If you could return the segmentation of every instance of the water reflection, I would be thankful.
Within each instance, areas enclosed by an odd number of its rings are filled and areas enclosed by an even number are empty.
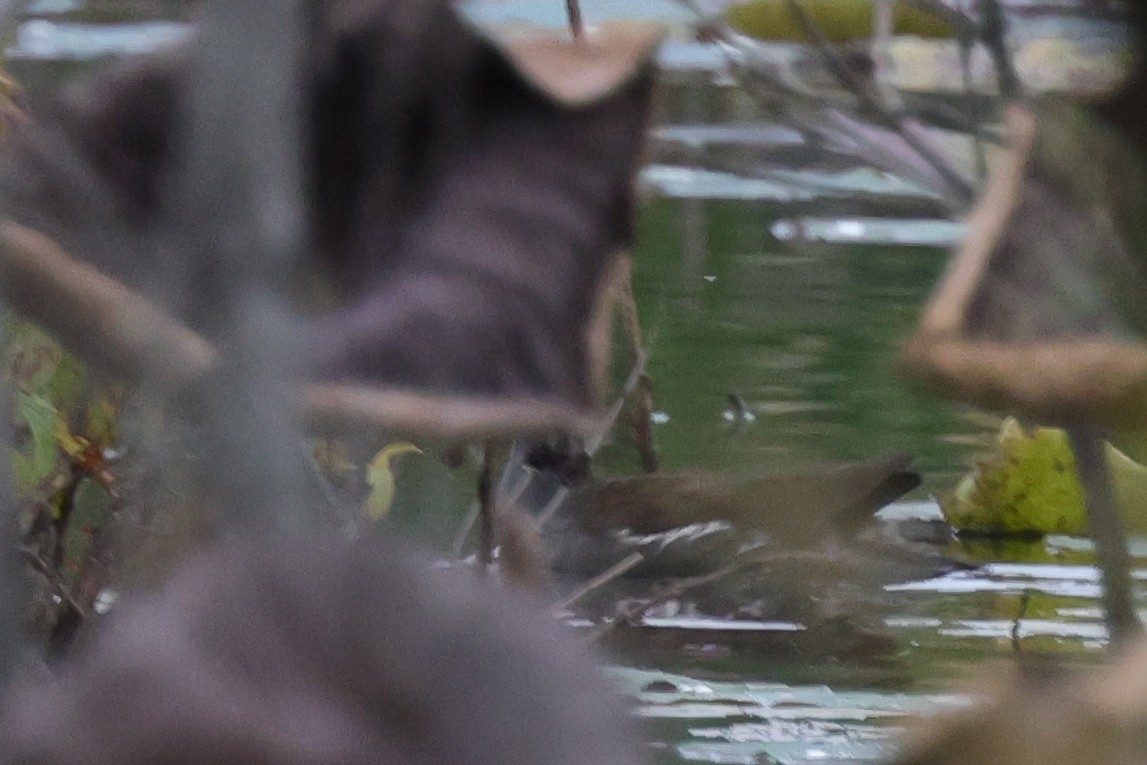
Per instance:
[[[1071,663],[1094,663],[1107,639],[1098,604],[1099,586],[1086,541],[1062,537],[994,549],[1030,548],[1022,556],[1034,562],[986,559],[980,567],[930,579],[889,585],[886,591],[904,595],[903,611],[884,620],[898,646],[885,665],[795,663],[776,652],[772,659],[721,665],[698,657],[694,666],[679,662],[680,674],[630,668],[614,669],[620,683],[638,699],[638,714],[650,722],[662,762],[781,763],[876,761],[888,756],[908,720],[960,707],[973,701],[968,695],[935,692],[957,681],[1014,663],[1018,655],[1055,655]],[[687,617],[649,621],[651,629],[709,631],[710,636],[729,631],[727,625]],[[787,628],[796,640],[799,625],[745,623],[745,630],[779,635]],[[992,545],[954,542],[952,554],[988,553]],[[902,519],[916,516],[925,505],[906,503],[885,514]],[[1136,579],[1147,578],[1146,560],[1138,558]]]
[[[915,453],[927,478],[922,495],[946,491],[966,463],[978,428],[962,419],[962,410],[921,392],[898,376],[895,361],[899,340],[907,335],[946,256],[942,249],[909,246],[857,245],[786,246],[771,233],[781,211],[767,200],[693,199],[651,199],[643,211],[637,256],[636,287],[651,347],[649,370],[656,387],[656,404],[668,419],[655,430],[667,467],[699,466],[734,471],[871,456],[884,450]],[[722,416],[731,392],[741,397],[756,419],[733,428]],[[611,459],[624,461],[615,449]]]
[[[678,742],[672,748],[660,747],[665,762],[761,763],[766,761],[784,763],[871,760],[887,755],[906,720],[919,714],[958,708],[968,703],[968,697],[950,694],[916,694],[834,690],[826,686],[755,682],[707,682],[669,673],[618,668],[614,672],[619,680],[639,701],[638,712],[662,738]]]
[[[187,37],[188,30],[185,24],[162,21],[108,25],[50,21],[46,19],[34,19],[19,25],[14,43],[6,49],[5,56],[11,59],[57,61],[70,59],[86,60],[109,56],[113,54],[142,53],[179,42]]]

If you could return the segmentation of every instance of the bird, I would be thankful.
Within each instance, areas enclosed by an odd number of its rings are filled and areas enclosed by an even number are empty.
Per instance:
[[[798,651],[803,657],[851,655],[857,650],[883,655],[896,643],[884,626],[884,618],[902,605],[903,596],[886,591],[884,585],[927,578],[965,567],[935,545],[907,539],[894,524],[877,523],[876,512],[920,485],[921,479],[907,454],[888,454],[869,459],[739,476],[704,470],[651,473],[605,480],[590,473],[565,489],[565,497],[552,513],[540,515],[543,541],[557,590],[571,593],[558,601],[570,615],[606,623],[644,603],[673,612],[730,621],[778,620],[803,627]],[[548,503],[543,492],[523,494],[530,509]],[[771,650],[770,633],[762,632],[758,647],[767,654]],[[685,629],[682,639],[696,641],[698,632]],[[561,481],[550,474],[550,489]]]
[[[638,577],[697,575],[716,570],[748,550],[763,547],[772,553],[809,553],[814,557],[830,547],[840,549],[873,525],[875,512],[920,485],[909,455],[889,454],[870,459],[740,476],[701,470],[655,472],[619,478],[602,478],[586,470],[566,486],[561,476],[546,469],[535,471],[532,489],[519,495],[517,508],[539,517],[547,557],[555,576],[576,578],[595,576],[636,551],[645,559],[629,573]]]
[[[871,521],[875,512],[918,486],[921,478],[911,467],[912,458],[904,454],[889,454],[873,459],[739,477],[708,471],[656,472],[607,481],[587,480],[571,490],[567,509],[588,532],[600,534],[611,529],[626,529],[633,534],[650,535],[697,523],[724,522],[741,531],[761,531],[772,542],[790,549],[811,546],[829,533],[855,532]]]

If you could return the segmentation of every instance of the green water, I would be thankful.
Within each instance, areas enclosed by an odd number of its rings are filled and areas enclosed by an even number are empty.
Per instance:
[[[960,443],[970,426],[961,419],[962,409],[936,399],[902,377],[896,363],[898,345],[909,333],[946,256],[945,251],[911,247],[865,246],[840,247],[811,253],[788,250],[768,232],[780,211],[766,203],[748,201],[651,200],[643,211],[635,260],[637,293],[650,348],[649,373],[655,385],[655,401],[664,421],[656,427],[657,444],[668,468],[694,466],[733,471],[859,458],[889,451],[914,453],[927,480],[921,496],[945,490],[968,456]],[[722,416],[730,393],[740,395],[756,419],[736,427]],[[689,253],[682,243],[691,226],[702,248]]]
[[[912,497],[925,503],[902,508],[909,515],[934,509],[927,498],[944,495],[988,441],[992,430],[961,406],[942,401],[903,378],[896,366],[897,345],[909,334],[947,255],[943,249],[886,245],[790,247],[769,235],[774,221],[790,212],[773,202],[745,200],[651,199],[643,211],[636,253],[636,290],[650,349],[649,373],[655,385],[656,443],[665,468],[703,467],[732,473],[865,457],[892,450],[912,453],[925,481]],[[1017,652],[1061,657],[1070,663],[1095,660],[1103,643],[1091,557],[1084,541],[1063,538],[1034,543],[950,545],[945,551],[964,560],[990,564],[982,570],[890,586],[888,596],[899,599],[884,618],[891,643],[854,661],[811,656],[807,662],[729,647],[701,632],[684,656],[656,658],[641,665],[666,667],[677,673],[665,683],[656,672],[621,675],[638,700],[663,762],[786,763],[880,759],[894,750],[897,733],[911,718],[960,706],[969,699],[943,693],[953,683],[1014,664]],[[722,416],[730,391],[740,395],[756,418],[733,425]],[[623,469],[636,470],[636,459],[624,444],[607,446],[602,457]],[[826,647],[812,637],[813,652]]]

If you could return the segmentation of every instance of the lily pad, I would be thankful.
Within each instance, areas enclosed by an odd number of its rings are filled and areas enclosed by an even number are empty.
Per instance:
[[[1088,531],[1083,492],[1075,467],[1075,461],[1066,432],[1052,428],[1025,428],[1013,417],[1003,423],[998,439],[996,452],[976,465],[941,505],[946,519],[960,530],[994,534],[1017,534],[1026,532],[1082,534]],[[1129,458],[1113,446],[1107,445],[1106,452],[1116,498],[1126,524],[1132,532],[1147,532],[1147,467]]]
[[[761,40],[805,42],[809,39],[800,20],[794,17],[788,0],[754,0],[729,9],[726,19],[738,31]],[[874,7],[872,0],[799,0],[799,4],[810,20],[830,41],[845,42],[872,36]],[[899,35],[914,35],[924,37],[951,37],[954,31],[944,20],[905,3],[895,3],[893,33]]]

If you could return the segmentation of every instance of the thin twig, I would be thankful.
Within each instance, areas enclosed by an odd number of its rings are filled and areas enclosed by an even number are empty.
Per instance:
[[[180,323],[147,298],[88,265],[75,260],[52,239],[32,229],[9,222],[0,223],[0,283],[12,308],[46,326],[60,341],[89,361],[94,360],[118,377],[130,379],[144,377],[154,383],[179,388],[204,377],[217,363],[217,353],[206,340]]]
[[[554,494],[538,514],[537,521],[539,528],[543,528],[551,519],[556,512],[562,505],[565,501],[570,491],[568,487],[561,486]]]
[[[716,571],[691,577],[683,577],[671,581],[649,599],[622,609],[618,613],[614,618],[601,623],[588,635],[591,642],[600,641],[621,625],[631,625],[637,623],[652,609],[672,599],[680,597],[693,588],[714,582],[740,569],[742,564],[740,560],[735,559]]]
[[[891,40],[894,24],[894,3],[898,0],[874,0],[873,32],[869,48],[869,55],[873,63],[872,83],[886,103],[891,103],[895,100],[899,101],[899,96],[889,81],[889,73],[891,58]]]
[[[999,162],[989,182],[968,219],[968,233],[940,281],[940,287],[929,301],[920,323],[921,333],[960,333],[967,306],[983,277],[992,253],[1003,234],[1014,211],[1020,203],[1030,152],[1035,140],[1036,124],[1030,113],[1013,107],[1007,114],[1010,142],[1007,155]]]
[[[496,499],[494,495],[493,484],[494,445],[488,441],[484,446],[482,463],[478,486],[479,516],[480,526],[479,549],[478,558],[481,572],[484,576],[488,571],[493,559],[495,508]]]
[[[1007,22],[998,0],[980,0],[979,4],[981,37],[992,59],[997,75],[999,92],[1006,101],[1014,100],[1022,95],[1022,88],[1006,44]]]
[[[631,416],[635,443],[645,472],[655,472],[660,465],[654,441],[652,423],[653,406],[652,381],[644,371],[636,379],[633,389],[627,391],[627,397],[633,402]],[[633,270],[631,261],[628,257],[623,260],[623,271],[620,275],[616,298],[624,329],[629,339],[630,350],[634,366],[640,365],[644,368],[647,355],[633,287]]]
[[[453,541],[452,550],[455,557],[461,557],[464,546],[471,533],[480,513],[480,502],[475,500],[470,502],[466,512],[460,522]]]
[[[46,562],[42,559],[36,551],[26,546],[20,546],[18,550],[23,559],[35,571],[45,577],[52,588],[54,594],[60,598],[63,603],[83,618],[87,619],[87,612],[73,596],[68,588],[64,586],[57,572]]]
[[[565,598],[554,604],[553,609],[558,612],[562,612],[587,595],[623,575],[644,561],[646,556],[639,552],[634,552],[590,580]]]
[[[885,103],[880,94],[869,82],[863,81],[820,30],[797,0],[787,0],[790,12],[802,27],[821,55],[829,72],[837,79],[840,84],[856,96],[862,110],[872,113],[883,126],[897,133],[905,143],[923,159],[954,190],[968,201],[974,198],[975,190],[959,172],[953,168],[916,128],[903,118],[902,110]]]
[[[967,13],[942,0],[901,0],[927,14],[941,19],[954,29],[956,37],[977,35],[978,30],[977,21]]]
[[[634,439],[641,462],[642,470],[647,473],[656,472],[659,468],[659,459],[656,447],[652,424],[654,403],[653,399],[652,382],[648,375],[642,375],[640,387],[636,393],[631,415]]]
[[[971,64],[975,41],[974,37],[967,37],[961,36],[958,43],[962,78],[962,86],[965,96],[971,96],[974,91]],[[987,179],[989,174],[984,130],[977,128],[972,131],[974,155],[976,166],[976,178],[982,184]]]
[[[566,0],[566,4],[569,27],[572,35],[575,41],[581,41],[584,37],[585,32],[583,19],[579,0]]]
[[[546,436],[561,433],[596,433],[605,425],[605,419],[590,411],[556,399],[516,399],[459,395],[443,395],[397,390],[362,384],[314,383],[305,387],[305,408],[310,426],[320,432],[373,431],[384,430],[393,434],[451,442],[469,442],[519,437]]]
[[[1026,589],[1021,592],[1019,610],[1014,620],[1010,636],[1013,649],[1016,653],[1022,652],[1020,629],[1022,619],[1025,617],[1031,602],[1031,591]]]

